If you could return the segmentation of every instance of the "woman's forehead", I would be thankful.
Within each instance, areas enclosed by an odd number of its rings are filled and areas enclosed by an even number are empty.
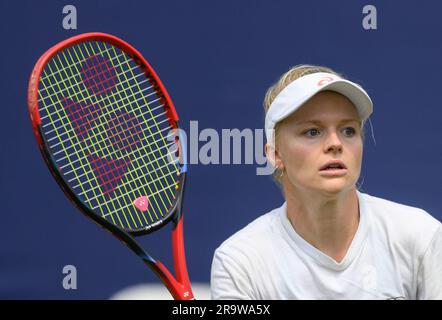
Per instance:
[[[353,121],[360,122],[360,117],[354,104],[346,97],[338,93],[330,91],[324,91],[319,93],[310,99],[302,106],[290,116],[287,119],[287,121],[298,123],[313,122],[326,122],[330,121],[337,122],[348,122]]]

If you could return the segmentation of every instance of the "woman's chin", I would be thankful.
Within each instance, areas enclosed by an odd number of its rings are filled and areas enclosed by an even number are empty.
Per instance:
[[[316,189],[320,192],[324,194],[331,195],[329,196],[338,195],[347,192],[353,189],[354,189],[354,184],[349,184],[347,180],[346,182],[344,179],[340,180],[337,179],[333,181],[327,181],[320,184]]]
[[[352,179],[348,177],[342,177],[330,179],[330,178],[311,179],[299,180],[294,184],[289,183],[285,185],[285,192],[290,193],[291,191],[296,193],[298,192],[317,193],[327,197],[335,197],[341,194],[343,194],[355,189],[356,180]]]

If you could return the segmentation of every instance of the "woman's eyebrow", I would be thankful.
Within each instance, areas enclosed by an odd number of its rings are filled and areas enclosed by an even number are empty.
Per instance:
[[[297,125],[302,124],[314,124],[319,125],[323,124],[323,121],[314,119],[312,119],[308,120],[300,121],[296,122]],[[352,122],[356,122],[359,123],[360,121],[359,119],[353,118],[349,118],[347,119],[343,119],[339,121],[339,124]]]

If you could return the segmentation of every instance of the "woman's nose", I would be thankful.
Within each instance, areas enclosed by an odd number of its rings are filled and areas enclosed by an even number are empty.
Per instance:
[[[329,134],[325,142],[325,148],[326,152],[342,152],[342,143],[337,133],[336,132],[332,132],[334,133]]]

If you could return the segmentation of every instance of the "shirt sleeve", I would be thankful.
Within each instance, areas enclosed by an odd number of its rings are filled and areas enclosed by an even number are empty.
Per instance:
[[[211,297],[215,300],[247,300],[256,299],[252,289],[251,280],[246,268],[227,254],[216,249],[213,259],[211,273]]]
[[[418,270],[417,299],[420,300],[442,300],[442,227],[440,226],[431,241],[429,246],[424,254],[423,258]]]

